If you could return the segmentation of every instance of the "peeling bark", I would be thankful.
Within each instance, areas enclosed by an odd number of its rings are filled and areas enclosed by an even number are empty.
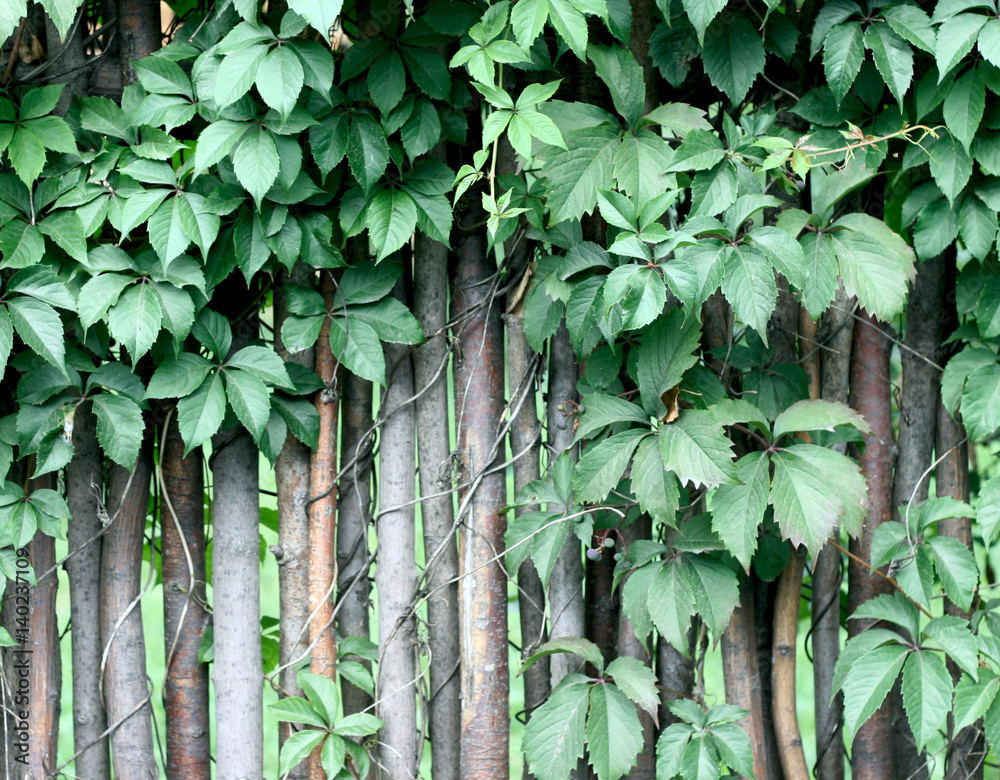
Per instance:
[[[461,358],[455,369],[456,405],[459,435],[460,478],[465,487],[460,494],[461,504],[467,507],[460,544],[461,581],[459,587],[460,621],[462,636],[461,657],[462,704],[461,769],[462,780],[488,780],[509,775],[509,683],[508,679],[506,575],[500,561],[492,561],[504,548],[505,517],[500,512],[506,502],[505,478],[502,469],[486,473],[501,460],[503,448],[495,446],[504,406],[503,339],[500,302],[491,296],[491,278],[497,272],[486,250],[484,231],[478,230],[461,231],[455,242],[455,265],[452,271],[454,317],[462,318],[457,335]]]
[[[102,650],[99,591],[103,538],[89,541],[103,530],[99,515],[99,499],[103,481],[103,462],[96,438],[96,420],[89,405],[79,406],[75,412],[73,434],[74,456],[66,468],[67,503],[71,514],[67,533],[70,556],[65,564],[69,581],[71,608],[72,671],[74,739],[74,753],[92,745],[75,760],[75,772],[82,777],[104,778],[110,776],[110,761],[107,738],[98,739],[108,726],[100,686],[100,674]]]
[[[206,603],[206,586],[204,516],[204,489],[200,448],[185,456],[175,413],[171,417],[160,457],[163,483],[161,518],[162,526],[162,568],[164,599],[165,652],[167,660],[164,693],[166,716],[167,780],[208,780],[211,776],[208,665],[199,662],[198,653],[209,617],[204,607]]]
[[[861,309],[854,331],[850,389],[852,405],[871,426],[871,432],[864,435],[865,448],[860,458],[862,472],[868,483],[870,512],[860,537],[851,541],[851,552],[866,563],[860,564],[852,560],[849,566],[849,608],[851,612],[863,603],[879,594],[890,592],[891,586],[887,581],[870,573],[867,564],[870,559],[871,542],[876,528],[892,517],[892,474],[894,446],[891,422],[891,402],[890,365],[891,343],[887,337],[886,326]],[[854,740],[851,761],[854,780],[888,780],[897,776],[893,699],[891,695],[870,720],[860,728]],[[848,627],[850,636],[855,636],[871,624],[871,620],[851,620]]]
[[[142,553],[151,474],[147,453],[141,453],[131,475],[119,465],[113,465],[110,472],[108,492],[108,513],[113,518],[104,537],[100,586],[102,643],[107,647],[103,685],[109,725],[120,724],[111,736],[114,776],[120,780],[145,780],[158,776],[159,770],[155,763],[140,601]]]

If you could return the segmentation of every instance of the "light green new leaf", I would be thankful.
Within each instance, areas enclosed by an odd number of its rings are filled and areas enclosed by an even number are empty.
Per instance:
[[[770,484],[769,459],[763,451],[748,454],[735,463],[737,475],[742,484],[720,485],[712,500],[712,527],[747,572],[758,542],[758,530],[766,508]]]
[[[589,704],[590,679],[578,674],[571,674],[563,678],[544,703],[535,712],[525,728],[523,736],[523,749],[531,771],[540,780],[563,780],[568,777],[584,754],[585,722]]]
[[[97,439],[106,455],[125,469],[131,471],[136,462],[142,442],[144,427],[141,410],[135,402],[123,396],[101,393],[93,396],[93,409],[97,422]]]
[[[636,708],[620,690],[610,685],[594,685],[590,692],[590,711],[586,723],[587,743],[591,764],[601,780],[618,780],[632,768],[636,756],[642,748],[643,743],[642,728]]]
[[[39,300],[28,297],[16,297],[8,301],[8,310],[13,328],[29,348],[49,363],[61,369],[65,374],[65,348],[64,329],[59,316],[51,306]]]
[[[960,13],[947,20],[938,28],[935,49],[935,54],[938,70],[938,84],[942,81],[959,62],[969,53],[976,42],[980,31],[989,17],[980,14]]]
[[[717,19],[708,29],[702,57],[705,70],[713,85],[725,93],[734,104],[743,100],[759,73],[763,71],[765,63],[765,48],[759,32],[746,16],[739,14],[731,17]]]
[[[937,571],[947,596],[965,611],[969,611],[978,584],[979,570],[971,551],[960,541],[950,537],[938,536],[929,540],[929,544],[934,553]]]
[[[705,31],[714,19],[726,6],[726,0],[683,0],[683,7],[686,14],[697,35],[699,45],[704,46]]]
[[[123,293],[116,304],[110,309],[108,322],[111,333],[128,351],[134,361],[148,352],[158,335],[161,327],[162,311],[159,301],[149,283],[135,284]]]
[[[614,678],[614,683],[625,695],[653,717],[657,717],[657,712],[659,704],[659,696],[656,685],[656,677],[651,668],[643,663],[637,658],[629,656],[620,656],[612,661],[605,670],[605,674]]]
[[[976,515],[977,522],[980,526],[984,541],[988,546],[994,542],[1000,529],[1000,478],[994,477],[981,486],[979,494],[980,499]]]
[[[510,22],[516,41],[523,49],[527,51],[541,32],[548,17],[549,9],[548,0],[524,0],[513,5],[510,15]]]
[[[864,434],[870,431],[870,427],[863,417],[846,404],[822,400],[804,400],[795,403],[776,418],[774,424],[774,438],[797,431],[825,430],[832,431],[839,425],[851,425]]]
[[[690,480],[697,486],[715,487],[723,483],[736,484],[738,480],[736,469],[732,461],[732,442],[709,412],[688,410],[681,413],[675,422],[660,426],[659,432],[662,456],[666,468],[675,472],[682,483]]]
[[[307,20],[312,27],[324,34],[330,31],[341,12],[344,0],[290,0],[288,7]]]
[[[578,502],[601,502],[619,482],[640,440],[649,434],[648,430],[632,429],[615,435],[606,440],[590,446],[581,458],[574,475],[574,485]]]
[[[969,149],[982,120],[985,107],[985,85],[977,68],[968,71],[955,81],[944,102],[944,117],[948,128],[957,140]]]
[[[588,36],[586,18],[569,0],[548,0],[549,12],[549,21],[561,38],[565,41],[576,56],[582,61],[586,59],[586,52]]]
[[[185,445],[185,455],[202,444],[218,431],[225,416],[226,396],[220,372],[216,372],[192,394],[179,400],[177,406],[179,430]]]
[[[903,703],[918,751],[922,749],[931,737],[944,727],[951,704],[953,684],[944,660],[940,654],[926,650],[917,650],[910,654],[903,669],[902,684]]]
[[[238,180],[257,202],[261,200],[276,180],[279,172],[279,158],[276,144],[270,132],[261,126],[256,132],[252,131],[243,138],[233,155],[233,166]]]
[[[862,30],[859,22],[845,22],[832,28],[826,37],[824,44],[824,73],[838,105],[842,102],[858,74],[864,59],[864,47]]]
[[[909,651],[906,647],[898,644],[892,644],[877,647],[853,660],[843,684],[844,698],[844,728],[847,739],[852,740],[861,726],[872,716],[882,703],[898,677]],[[946,704],[942,714],[947,712]]]
[[[954,705],[955,733],[957,733],[981,718],[996,698],[997,693],[1000,688],[1000,678],[992,677],[976,682],[969,674],[964,674],[955,688]]]

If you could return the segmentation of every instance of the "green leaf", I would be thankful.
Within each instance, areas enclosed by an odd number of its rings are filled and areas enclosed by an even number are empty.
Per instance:
[[[979,493],[979,502],[976,515],[976,521],[980,525],[984,542],[989,546],[996,540],[1000,524],[1000,478],[995,477],[982,484]]]
[[[651,668],[638,659],[630,656],[620,656],[612,661],[605,671],[606,675],[614,678],[615,685],[632,701],[655,718],[659,707],[659,696],[656,685],[656,677]]]
[[[603,501],[610,491],[617,485],[641,438],[649,434],[649,430],[639,430],[633,429],[615,435],[602,442],[590,446],[580,460],[574,475],[574,486],[578,501],[595,503]]]
[[[344,0],[291,0],[288,7],[307,20],[311,26],[325,35],[330,31],[341,12]]]
[[[600,648],[589,640],[576,637],[565,637],[551,640],[539,646],[532,655],[525,659],[518,673],[520,675],[542,658],[558,653],[570,653],[583,659],[600,671],[604,670],[604,660]]]
[[[64,329],[59,316],[53,308],[48,304],[30,297],[17,297],[8,301],[8,310],[13,328],[29,348],[49,363],[61,369],[65,374],[65,348]]]
[[[978,653],[976,641],[970,630],[968,621],[955,616],[947,615],[931,620],[924,629],[924,633],[940,645],[957,665],[974,679],[978,679]]]
[[[970,609],[978,583],[979,571],[971,551],[960,541],[950,537],[938,536],[929,540],[929,544],[934,553],[937,571],[945,591],[949,598],[966,612]]]
[[[258,72],[269,50],[266,45],[254,45],[238,49],[226,55],[219,66],[216,78],[215,101],[220,108],[224,108],[243,97],[257,78]]]
[[[966,247],[977,259],[984,260],[996,243],[998,226],[997,217],[997,212],[990,208],[977,197],[970,193],[963,200],[959,215],[959,221],[962,239]]]
[[[309,702],[300,697],[285,697],[272,704],[267,708],[281,721],[299,723],[316,726],[320,728],[326,728],[328,724],[324,720],[316,711]]]
[[[898,677],[909,651],[903,645],[886,645],[876,648],[854,660],[844,681],[844,728],[848,741],[852,740],[861,726],[872,716],[882,703]]]
[[[732,461],[732,441],[727,438],[723,429],[708,412],[689,410],[683,412],[675,422],[660,426],[659,432],[662,456],[666,468],[675,472],[682,483],[690,481],[697,486],[715,487],[721,484],[736,484],[738,480],[736,469]]]
[[[371,326],[382,341],[407,344],[417,344],[423,341],[423,333],[418,321],[403,303],[393,298],[387,298],[375,303],[351,308],[349,316],[355,320],[359,320]]]
[[[252,374],[264,382],[268,382],[276,386],[291,389],[293,385],[282,360],[275,352],[268,348],[257,346],[248,346],[239,350],[226,361],[226,367],[239,368]]]
[[[217,371],[192,394],[181,399],[177,405],[179,429],[185,445],[185,454],[202,444],[218,431],[225,416],[226,402],[226,394],[223,387],[223,379]]]
[[[451,92],[451,81],[448,68],[443,58],[435,52],[421,47],[403,45],[400,49],[409,74],[419,89],[429,97],[433,99],[446,102],[450,100]]]
[[[93,408],[97,422],[97,439],[107,456],[130,472],[137,460],[143,437],[144,427],[141,410],[135,402],[122,396],[101,393],[93,396]]]
[[[712,168],[724,158],[725,150],[718,135],[710,131],[695,129],[688,133],[680,146],[675,152],[667,171],[705,170]]]
[[[687,637],[691,624],[691,618],[695,612],[695,597],[684,571],[681,558],[660,567],[648,589],[647,602],[647,609],[656,627],[669,642],[682,653],[687,654]]]
[[[727,4],[726,0],[683,0],[683,7],[686,14],[697,35],[699,45],[704,47],[705,32],[711,23]]]
[[[330,339],[334,354],[342,361],[347,368],[363,378],[379,384],[385,384],[385,363],[383,350],[377,334],[371,326],[361,321],[352,321],[348,330],[343,319],[335,317],[331,323]]]
[[[645,88],[642,70],[634,56],[624,49],[616,47],[606,47],[591,45],[588,50],[588,56],[594,64],[597,75],[609,88],[615,109],[625,120],[628,127],[636,127],[644,112]]]
[[[116,304],[110,309],[108,322],[111,333],[128,351],[134,361],[141,357],[149,351],[160,331],[162,319],[162,310],[158,299],[151,289],[151,284],[135,284],[123,293]]]
[[[928,53],[934,54],[936,47],[936,40],[929,17],[925,11],[916,5],[902,4],[881,9],[882,14],[892,29],[901,37],[910,43]]]
[[[747,245],[735,245],[728,250],[723,270],[722,290],[737,317],[743,322],[754,328],[766,345],[767,342],[767,325],[777,299],[777,290],[773,268],[763,255]]]
[[[321,756],[321,764],[328,777],[336,777],[346,764],[347,748],[347,741],[341,736],[334,734],[330,734],[327,738],[323,745]]]
[[[10,277],[7,283],[7,289],[9,293],[16,292],[22,295],[27,295],[56,307],[72,311],[76,309],[76,301],[65,284],[50,266],[36,266],[32,268],[22,270]]]
[[[611,127],[602,126],[564,133],[567,149],[556,151],[549,155],[544,171],[551,190],[548,203],[552,225],[567,219],[578,219],[586,212],[592,211],[597,199],[597,189],[611,189],[614,157],[619,143],[619,133]]]
[[[194,98],[190,80],[178,64],[163,57],[151,56],[136,61],[133,66],[140,82],[146,91],[153,94],[182,95],[189,98]]]
[[[258,203],[276,181],[279,170],[279,161],[277,148],[270,132],[261,126],[257,131],[248,133],[240,143],[233,155],[233,167],[238,180]]]
[[[1000,688],[1000,678],[994,677],[976,682],[971,676],[965,673],[955,687],[954,704],[955,733],[971,725],[981,718],[996,698],[996,694]]]
[[[588,36],[586,18],[569,0],[548,0],[549,12],[549,21],[559,35],[569,46],[578,59],[585,61]]]
[[[687,559],[686,571],[694,597],[697,612],[716,639],[720,638],[728,626],[733,612],[739,604],[739,585],[734,571],[728,566],[717,559],[702,555],[693,555]]]
[[[764,452],[748,453],[736,463],[736,472],[741,484],[719,486],[712,500],[712,527],[745,570],[749,572],[750,562],[757,547],[758,530],[766,508],[770,485],[769,460]]]
[[[656,752],[656,777],[671,780],[681,774],[681,766],[685,751],[693,732],[691,726],[683,723],[674,723],[664,729],[657,741]]]
[[[258,92],[266,105],[277,110],[283,119],[287,119],[296,104],[304,82],[304,71],[300,60],[289,45],[279,45],[271,50],[263,61],[256,75],[256,84]]]
[[[724,723],[713,726],[711,738],[718,752],[720,759],[732,770],[746,776],[753,776],[753,751],[749,738],[743,729],[732,723]]]
[[[181,209],[185,208],[190,212],[190,207],[182,195],[178,194],[164,201],[153,215],[149,219],[148,223],[150,242],[166,269],[170,263],[185,251],[192,241],[182,226]]]
[[[590,689],[590,711],[587,719],[586,730],[590,762],[602,780],[618,780],[632,768],[636,756],[643,747],[642,727],[635,707],[617,687],[607,685],[596,685]]]
[[[970,372],[966,381],[961,403],[961,410],[970,438],[974,440],[984,438],[992,434],[1000,425],[1000,365],[993,363]]]
[[[250,432],[256,441],[260,439],[267,425],[270,414],[270,405],[269,396],[263,381],[252,373],[237,369],[229,370],[228,366],[224,372],[227,397],[237,417]]]
[[[416,205],[411,197],[401,190],[386,188],[375,192],[368,203],[367,218],[369,233],[377,251],[377,261],[381,260],[407,243],[416,228],[417,214]]]
[[[851,0],[830,0],[830,2],[824,3],[817,14],[811,38],[809,60],[813,59],[819,52],[830,30],[835,26],[855,15],[864,16],[863,12],[859,5]]]
[[[774,421],[774,438],[797,431],[825,430],[832,431],[838,426],[849,425],[864,433],[870,432],[870,427],[863,417],[844,403],[821,400],[804,400],[795,403],[779,415]]]
[[[1000,20],[994,19],[990,19],[982,28],[978,36],[978,48],[983,57],[989,62],[995,66],[1000,67]]]
[[[665,469],[658,440],[654,437],[649,437],[641,441],[636,451],[632,468],[632,486],[642,510],[650,514],[655,521],[673,525],[679,504],[679,488],[676,477]]]
[[[40,262],[45,252],[45,246],[44,239],[38,226],[28,224],[18,219],[14,219],[8,222],[0,232],[0,251],[3,257],[3,267],[13,269],[30,267]]]
[[[880,24],[871,24],[864,34],[865,45],[872,53],[877,69],[899,105],[903,106],[903,98],[910,86],[913,74],[913,52],[904,40],[890,27]]]
[[[568,777],[584,754],[585,723],[589,702],[590,680],[579,674],[570,674],[563,678],[544,703],[536,709],[524,730],[523,739],[523,749],[531,772],[541,780],[555,780]]]
[[[6,307],[0,307],[0,375],[5,372],[8,360],[13,344],[13,327],[10,315]]]
[[[30,127],[26,125],[20,125],[13,135],[7,148],[7,155],[18,177],[24,184],[29,186],[37,179],[45,164],[46,155],[44,143],[40,136]]]
[[[305,670],[299,672],[297,679],[306,696],[318,715],[328,724],[333,724],[336,720],[339,711],[340,695],[336,682],[320,674],[309,672]]]
[[[980,31],[989,17],[978,14],[961,13],[947,20],[938,28],[937,35],[935,53],[938,70],[938,84],[942,81],[949,73],[971,50],[976,41]]]
[[[877,621],[886,621],[902,627],[912,636],[919,636],[919,614],[916,607],[901,593],[895,591],[890,594],[880,594],[861,604],[851,615],[851,619],[869,619]]]
[[[53,213],[38,224],[39,229],[50,238],[73,259],[85,264],[87,260],[87,252],[83,224],[76,212],[63,210]]]
[[[346,151],[351,172],[365,193],[369,192],[377,180],[381,178],[388,164],[389,154],[384,134],[376,122],[366,114],[357,113],[352,116]]]
[[[826,38],[824,45],[824,70],[827,81],[839,106],[857,77],[864,59],[864,46],[861,25],[856,22],[845,22],[832,28]]]
[[[919,751],[945,724],[952,700],[952,681],[943,658],[933,651],[917,650],[910,654],[903,669],[902,684],[903,701],[909,723]]]
[[[317,166],[325,177],[334,168],[343,159],[347,149],[347,142],[350,120],[350,114],[345,111],[334,111],[323,118],[318,125],[309,128],[309,139],[310,149]]]
[[[250,127],[247,123],[223,119],[208,125],[199,135],[195,151],[195,170],[204,170],[219,162],[229,154],[237,142]]]
[[[983,117],[985,105],[985,86],[977,68],[968,71],[956,80],[944,102],[944,117],[948,128],[954,136],[968,151]]]
[[[361,737],[376,733],[384,724],[380,719],[372,715],[365,713],[357,713],[349,715],[336,722],[333,733],[348,737]]]
[[[200,355],[185,352],[159,365],[150,380],[144,398],[180,398],[188,395],[201,386],[213,366],[210,362]]]
[[[313,750],[317,748],[327,735],[326,731],[307,729],[293,734],[281,745],[279,765],[279,773],[284,774],[304,760]]]
[[[369,92],[375,104],[383,114],[387,113],[399,103],[403,96],[405,88],[405,73],[402,59],[396,50],[390,49],[375,60],[369,70],[367,81]]]
[[[618,397],[596,393],[585,396],[581,401],[586,411],[579,416],[574,443],[586,438],[591,438],[592,433],[613,424],[623,422],[632,422],[642,425],[648,425],[648,415],[644,414],[641,408],[630,402]]]
[[[548,0],[524,0],[513,5],[510,15],[510,22],[516,41],[524,50],[528,50],[541,32],[548,17],[549,5]]]
[[[644,409],[650,416],[662,417],[667,410],[660,397],[663,392],[679,384],[685,372],[697,362],[698,358],[693,354],[699,347],[701,335],[700,323],[694,318],[687,318],[681,308],[674,308],[645,331],[638,349],[637,368],[637,378]]]
[[[765,69],[765,49],[759,33],[746,16],[741,14],[718,19],[710,26],[705,40],[702,58],[706,73],[714,86],[725,93],[734,104],[742,101],[759,74]]]
[[[894,233],[881,221],[864,214],[851,214],[841,218],[833,225],[853,228],[846,231],[833,231],[829,234],[838,260],[845,287],[849,293],[856,295],[866,310],[887,321],[901,313],[905,304],[908,283],[915,275],[915,258],[913,252],[899,236]]]

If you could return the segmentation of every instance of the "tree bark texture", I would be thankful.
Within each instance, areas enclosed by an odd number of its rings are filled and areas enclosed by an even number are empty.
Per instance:
[[[514,459],[514,485],[515,495],[526,485],[540,478],[540,433],[535,398],[536,385],[534,371],[538,364],[538,357],[530,348],[524,334],[524,325],[520,310],[506,314],[508,383],[514,406],[523,394],[523,402],[512,422],[510,433],[511,452]],[[522,564],[517,574],[519,594],[519,614],[522,642],[522,659],[528,658],[546,638],[544,606],[545,595],[541,580],[533,562],[529,559]],[[549,695],[550,666],[548,657],[543,657],[523,674],[525,697],[525,711],[527,718]],[[516,508],[515,517],[538,510],[537,505]]]
[[[279,658],[282,666],[290,664],[304,655],[308,646],[308,584],[309,528],[308,501],[310,494],[310,449],[289,432],[275,463],[275,473],[279,527],[279,540],[275,553],[279,565],[280,615]],[[275,287],[274,299],[275,350],[283,360],[296,362],[311,371],[315,366],[315,348],[296,353],[289,353],[281,339],[281,329],[287,317],[287,303],[281,287]],[[285,276],[285,281],[302,286],[312,286],[314,271],[300,261]],[[297,669],[290,666],[281,672],[280,683],[283,695],[302,695],[297,680]],[[283,743],[292,733],[290,724],[283,721],[279,723],[279,743]],[[302,780],[306,775],[306,768],[301,764],[290,771],[289,780]]]
[[[452,461],[449,427],[447,376],[448,347],[445,328],[448,320],[448,249],[423,235],[418,235],[415,246],[413,287],[414,311],[427,340],[415,350],[412,358],[415,386],[418,397],[416,403],[418,456],[425,558],[428,563],[425,587],[433,593],[428,602],[431,697],[428,716],[434,780],[455,780],[459,779],[461,722],[460,633],[458,618],[458,547],[455,533],[452,488]]]
[[[891,591],[891,585],[885,580],[869,572],[871,541],[876,528],[892,517],[892,476],[894,446],[891,422],[890,342],[885,326],[862,309],[855,326],[851,370],[851,404],[871,426],[871,432],[864,435],[865,448],[860,458],[862,472],[867,480],[870,510],[860,537],[851,541],[851,550],[864,564],[852,560],[849,566],[849,606],[851,611],[874,596]],[[859,729],[854,741],[851,761],[854,780],[886,780],[897,777],[897,759],[895,755],[894,704],[891,695],[870,720]],[[871,620],[851,620],[848,628],[850,636],[855,636],[871,624]]]
[[[58,58],[60,72],[52,75],[49,84],[67,84],[53,113],[64,117],[74,96],[86,97],[88,93],[89,75],[86,66],[86,57],[83,47],[83,26],[81,17],[86,9],[82,6],[78,9],[75,24],[68,32],[66,41],[61,40],[54,24],[46,14],[47,59]]]
[[[166,715],[167,780],[208,780],[211,776],[208,665],[199,662],[198,653],[209,617],[204,607],[206,603],[206,584],[204,516],[204,492],[201,449],[196,449],[186,457],[175,414],[170,419],[160,459],[162,475],[162,570],[163,574],[166,669],[164,695]]]
[[[550,342],[550,354],[546,400],[547,442],[550,465],[563,452],[569,450],[572,457],[576,458],[576,450],[573,446],[572,418],[568,413],[579,398],[576,387],[578,376],[578,365],[564,321]],[[583,596],[584,573],[580,543],[577,537],[571,533],[560,552],[550,578],[548,600],[550,622],[549,639],[585,636],[585,612]],[[568,674],[583,671],[583,661],[573,654],[560,653],[550,657],[551,681],[552,689]]]
[[[806,764],[796,711],[796,686],[795,667],[797,646],[796,640],[805,556],[805,550],[793,550],[789,562],[779,578],[775,603],[772,662],[772,711],[779,755],[785,778],[806,778],[809,774]]]
[[[102,641],[107,651],[103,685],[109,726],[118,726],[111,736],[114,776],[120,780],[147,780],[158,776],[159,771],[155,763],[140,601],[142,553],[151,473],[146,453],[140,453],[132,474],[117,464],[111,467],[108,491],[108,512],[112,519],[104,537],[100,585]]]
[[[833,672],[840,650],[840,601],[843,576],[841,552],[831,545],[826,545],[817,557],[812,575],[811,611],[812,625],[815,731],[816,735],[816,780],[844,780],[844,752],[842,728],[843,695],[839,692],[832,698]],[[840,285],[833,304],[824,314],[822,325],[815,339],[826,348],[821,351],[820,391],[822,399],[844,403],[849,401],[851,351],[854,327],[853,311],[857,302]],[[838,452],[846,453],[846,445],[837,445]]]
[[[772,778],[766,745],[762,695],[756,645],[755,610],[752,580],[748,576],[741,585],[740,604],[734,612],[729,625],[722,636],[721,645],[726,696],[726,702],[747,710],[747,714],[738,724],[747,732],[753,751],[754,776],[758,778]]]
[[[217,749],[217,780],[254,780],[263,775],[263,714],[260,613],[258,449],[245,428],[236,425],[213,436],[213,523],[214,662],[212,676],[215,693]],[[257,333],[256,312],[235,323],[231,354],[246,346]]]
[[[138,80],[132,62],[152,53],[160,48],[163,38],[161,28],[160,5],[159,0],[117,0],[118,37],[120,38],[120,59],[123,87]]]
[[[66,468],[67,503],[71,514],[67,536],[70,556],[65,564],[68,575],[71,602],[70,615],[71,622],[74,753],[90,745],[75,761],[75,772],[82,777],[104,778],[110,776],[110,761],[107,738],[98,739],[108,726],[101,690],[100,672],[102,651],[99,591],[103,537],[94,538],[104,529],[99,515],[101,490],[103,481],[102,457],[96,438],[96,419],[89,404],[76,407],[73,432],[74,457]]]
[[[651,665],[652,661],[649,650],[652,637],[641,638],[636,636],[633,623],[624,612],[620,611],[618,617],[615,640],[614,657],[634,657],[647,666]],[[637,757],[635,766],[624,777],[628,780],[655,780],[655,758],[656,724],[648,713],[640,708],[638,713],[643,735],[643,748]],[[649,539],[651,535],[651,517],[644,513],[631,523],[621,529],[621,543],[618,547],[623,547],[639,539]],[[618,590],[619,594],[624,584],[624,580]]]
[[[415,544],[415,451],[416,441],[413,370],[407,345],[385,344],[388,385],[382,396],[381,413],[384,417],[380,437],[379,513],[376,528],[379,545],[375,582],[378,595],[379,647],[377,714],[386,723],[380,731],[380,777],[386,780],[406,780],[417,776],[419,756],[414,680],[417,674],[416,628],[411,605],[416,579]],[[403,287],[401,281],[395,289],[398,295]]]
[[[370,597],[368,532],[371,515],[372,383],[349,372],[343,372],[341,452],[343,465],[346,471],[341,481],[337,535],[338,611],[337,622],[340,635],[368,638],[370,633],[369,620]],[[372,703],[371,695],[343,679],[342,692],[344,711],[348,714],[360,712]]]
[[[36,585],[30,589],[30,621],[28,631],[31,654],[28,679],[30,683],[31,697],[28,708],[30,729],[28,756],[34,777],[44,777],[57,765],[61,686],[62,680],[56,605],[58,581],[55,565],[55,539],[37,530],[28,547],[29,559],[38,580]],[[30,491],[56,488],[55,473],[50,473],[30,480]]]
[[[504,550],[505,517],[500,512],[507,500],[503,470],[490,471],[502,459],[503,448],[496,440],[504,407],[503,343],[500,302],[492,295],[492,278],[496,270],[486,250],[485,235],[479,230],[466,230],[455,239],[456,263],[453,269],[453,310],[457,325],[459,360],[455,369],[456,411],[458,416],[460,481],[464,485],[459,504],[466,507],[460,544],[461,578],[459,588],[461,637],[461,680],[462,698],[461,775],[464,780],[482,780],[508,776],[509,705],[506,577],[500,561],[492,560]]]

